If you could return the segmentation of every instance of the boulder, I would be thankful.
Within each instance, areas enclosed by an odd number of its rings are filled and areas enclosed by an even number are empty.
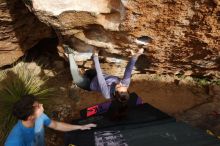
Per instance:
[[[125,61],[128,56],[126,49],[129,48],[136,50],[141,47],[146,48],[145,57],[142,62],[142,71],[148,72],[149,68],[157,73],[158,69],[162,73],[174,73],[178,71],[187,72],[190,70],[190,75],[198,75],[219,76],[220,63],[219,65],[220,51],[220,7],[219,0],[200,1],[182,0],[177,1],[173,0],[156,0],[152,1],[132,0],[89,0],[85,1],[75,0],[66,0],[65,2],[61,0],[54,1],[50,0],[32,0],[31,4],[29,4],[31,11],[37,16],[39,20],[51,26],[55,29],[62,44],[66,44],[78,51],[82,52],[93,46],[97,47],[103,51],[108,53],[108,58],[117,53],[119,59],[124,57]],[[148,38],[152,41],[147,45],[136,44],[139,38]]]
[[[49,27],[44,23],[40,22],[34,14],[30,12],[23,2],[24,1],[18,0],[12,0],[8,1],[2,0],[4,1],[0,1],[0,25],[1,23],[0,32],[0,67],[6,65],[11,64],[17,60],[19,58],[24,55],[25,51],[29,49],[38,43],[41,39],[45,38],[50,37],[54,34],[51,28]]]

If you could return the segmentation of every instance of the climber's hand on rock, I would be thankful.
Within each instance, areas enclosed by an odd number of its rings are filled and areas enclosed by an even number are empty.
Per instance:
[[[99,50],[95,48],[93,51],[93,56],[98,56],[99,52]]]
[[[135,54],[133,50],[130,50],[131,55],[134,56]]]
[[[130,50],[132,56],[137,57],[138,57],[144,53],[144,49],[142,48],[140,49],[135,53],[133,50]]]
[[[143,54],[144,53],[144,49],[142,47],[141,50],[140,48],[136,54],[137,55],[139,56]]]

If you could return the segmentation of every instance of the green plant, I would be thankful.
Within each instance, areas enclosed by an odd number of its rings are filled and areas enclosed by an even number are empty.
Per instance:
[[[22,0],[24,3],[28,5],[32,5],[32,0]]]
[[[49,80],[48,79],[47,77],[39,77],[39,76],[35,74],[33,69],[31,70],[28,69],[26,64],[22,63],[15,67],[11,70],[2,71],[0,74],[0,127],[0,146],[4,142],[12,127],[16,122],[17,121],[13,115],[12,114],[12,109],[13,105],[16,101],[20,99],[21,96],[28,94],[32,94],[38,97],[40,101],[45,103],[45,102],[48,96],[52,95],[53,91],[54,91],[53,88],[46,87],[45,83]]]
[[[213,81],[213,83],[219,86],[220,86],[220,80],[217,80]]]
[[[180,74],[176,74],[176,77],[183,79],[184,77],[184,75],[179,73]]]
[[[211,81],[207,78],[193,78],[194,81],[200,86],[205,86],[211,84]]]

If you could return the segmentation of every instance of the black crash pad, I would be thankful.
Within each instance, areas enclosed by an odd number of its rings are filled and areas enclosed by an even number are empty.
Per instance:
[[[91,130],[82,131],[78,130],[78,131],[67,132],[64,137],[65,145],[69,146],[72,144],[78,146],[148,146],[146,145],[153,146],[220,146],[220,142],[218,139],[207,134],[202,130],[194,128],[184,123],[180,122],[176,122],[175,119],[162,112],[148,104],[142,104],[135,107],[129,108],[127,116],[123,119],[118,121],[114,121],[110,120],[109,115],[106,113],[101,114],[86,118],[84,118],[73,121],[73,124],[82,124],[95,123],[99,126]]]

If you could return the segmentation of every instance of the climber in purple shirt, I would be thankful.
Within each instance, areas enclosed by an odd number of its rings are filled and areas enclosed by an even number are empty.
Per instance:
[[[89,70],[82,76],[79,72],[78,67],[74,59],[74,54],[71,49],[66,45],[64,45],[64,47],[68,56],[70,64],[70,68],[72,77],[75,84],[79,87],[86,90],[91,91],[96,91],[101,92],[103,96],[107,99],[114,98],[119,100],[120,101],[127,100],[129,96],[128,92],[128,88],[130,84],[131,77],[131,73],[136,62],[138,58],[144,51],[144,49],[140,49],[136,54],[132,50],[131,52],[132,56],[129,62],[126,67],[123,78],[121,80],[119,77],[105,74],[103,74],[100,65],[98,57],[98,52],[94,51],[93,55],[93,59],[95,66],[95,71],[93,70]]]

